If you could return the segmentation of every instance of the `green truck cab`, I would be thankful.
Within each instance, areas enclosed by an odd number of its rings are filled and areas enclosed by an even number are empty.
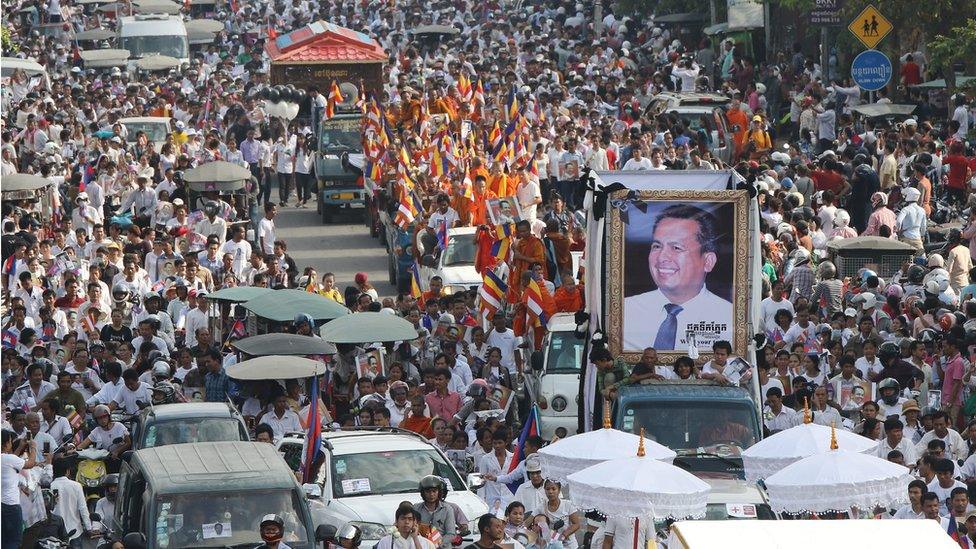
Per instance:
[[[122,463],[115,513],[110,522],[113,533],[123,540],[127,549],[177,549],[187,547],[251,548],[261,545],[260,523],[265,514],[274,513],[282,517],[285,523],[284,542],[293,549],[311,549],[327,535],[322,526],[315,528],[306,495],[289,467],[271,444],[251,442],[205,442],[154,447],[135,451]]]
[[[761,439],[761,426],[756,404],[747,389],[735,386],[725,386],[705,380],[692,381],[654,381],[619,388],[614,419],[616,428],[637,434],[643,429],[647,437],[674,450],[678,454],[673,463],[693,473],[721,474],[744,479],[741,452]]]
[[[315,171],[319,192],[318,210],[324,224],[328,224],[340,210],[361,209],[365,211],[369,197],[364,184],[363,168],[364,158],[362,142],[362,114],[358,111],[337,113],[333,118],[320,120],[318,124],[317,148],[315,159]]]

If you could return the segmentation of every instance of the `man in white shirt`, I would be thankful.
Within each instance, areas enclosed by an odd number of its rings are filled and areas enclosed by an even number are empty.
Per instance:
[[[460,218],[456,211],[450,207],[450,201],[448,196],[442,193],[436,197],[437,208],[430,216],[427,226],[428,230],[436,234],[440,229],[442,225],[446,225],[446,229],[450,229],[456,225]]]
[[[952,120],[959,122],[959,129],[955,132],[954,137],[960,140],[964,140],[968,134],[969,128],[969,115],[967,102],[967,97],[963,94],[960,93],[955,96],[955,104],[956,106],[953,112]]]
[[[131,447],[131,439],[128,429],[121,423],[112,421],[109,407],[105,405],[97,405],[93,412],[97,426],[90,432],[88,437],[77,446],[80,451],[92,445],[97,449],[109,451],[113,458],[118,459],[122,453]]]
[[[500,314],[496,314],[492,320],[492,325],[486,337],[486,342],[489,347],[498,347],[501,351],[502,355],[501,364],[509,369],[510,374],[514,375],[522,370],[522,356],[519,350],[521,343],[521,338],[515,335],[513,331],[507,327],[504,315]]]
[[[70,460],[59,460],[54,463],[53,470],[55,478],[50,485],[51,490],[57,493],[57,500],[53,513],[63,518],[65,530],[69,532],[74,531],[69,545],[73,548],[80,548],[82,535],[91,530],[91,522],[84,492],[81,484],[74,480],[74,462]]]
[[[139,375],[135,369],[128,369],[123,372],[123,384],[119,389],[115,398],[109,405],[110,410],[121,409],[128,414],[135,414],[144,406],[151,402],[151,392],[149,384],[139,382]]]
[[[698,345],[707,349],[714,340],[732,341],[732,303],[711,292],[705,285],[706,276],[715,268],[718,258],[716,245],[718,221],[713,214],[693,205],[681,204],[669,207],[657,214],[647,262],[655,290],[624,298],[623,349],[628,350],[640,350],[652,345],[658,352],[686,348],[688,344],[686,333],[696,331],[696,325],[714,323],[714,329],[708,330],[715,336],[713,341],[697,341]]]
[[[376,545],[376,549],[436,549],[435,545],[425,537],[418,534],[419,513],[410,504],[400,504],[395,513],[395,532],[380,539]]]
[[[526,509],[534,509],[542,507],[547,501],[544,488],[544,479],[542,473],[541,466],[538,459],[530,458],[526,460],[525,470],[530,482],[524,482],[520,484],[514,495],[514,501],[521,502]]]
[[[909,503],[904,505],[895,512],[892,518],[900,520],[918,520],[926,518],[922,509],[922,495],[927,491],[927,487],[924,481],[915,479],[909,483],[908,488]]]
[[[41,400],[39,407],[40,416],[40,430],[48,434],[60,444],[64,440],[66,436],[72,434],[73,430],[69,422],[66,417],[59,415],[62,404],[55,398]]]
[[[224,242],[220,250],[221,255],[225,253],[232,255],[232,269],[234,274],[239,278],[247,266],[252,254],[252,249],[251,245],[245,238],[245,230],[243,226],[235,225],[232,231],[232,239]]]
[[[929,441],[937,439],[943,441],[946,446],[946,457],[955,460],[964,460],[968,457],[967,445],[958,432],[948,427],[948,417],[946,413],[940,411],[933,414],[933,429],[922,436],[921,440],[916,444],[916,455],[923,455],[927,451]]]
[[[763,411],[764,423],[767,429],[772,433],[784,430],[794,426],[796,423],[797,412],[788,407],[784,406],[782,402],[783,394],[782,389],[773,387],[766,392],[767,405]]]
[[[626,161],[621,171],[636,171],[651,170],[653,166],[649,158],[643,157],[643,151],[638,145],[631,148],[632,153],[632,157]]]
[[[184,319],[185,337],[186,347],[192,347],[197,344],[197,330],[209,327],[209,300],[203,297],[207,295],[205,291],[190,290],[189,297],[195,299],[195,306],[187,312]]]
[[[786,309],[793,316],[795,312],[792,302],[785,298],[785,287],[781,279],[778,279],[772,284],[770,296],[762,300],[761,307],[765,328],[767,332],[773,331],[777,326],[775,320],[776,313],[780,310]]]
[[[906,466],[912,468],[916,465],[918,459],[914,446],[911,441],[903,436],[904,432],[904,425],[898,418],[889,418],[884,421],[884,426],[885,438],[879,442],[876,455],[880,458],[887,459],[889,453],[896,450],[901,452]]]
[[[303,430],[298,415],[288,407],[287,396],[281,393],[275,400],[273,406],[273,410],[262,417],[260,423],[269,425],[272,429],[274,434],[274,439],[277,443],[285,434],[292,432],[299,432]]]
[[[936,474],[936,478],[928,484],[927,488],[929,493],[935,493],[938,497],[940,515],[946,516],[949,514],[948,507],[948,500],[953,489],[959,487],[966,489],[967,485],[953,478],[954,468],[953,462],[948,459],[943,459],[935,463],[934,468]]]
[[[264,205],[265,215],[259,223],[258,228],[259,248],[264,255],[271,255],[274,251],[274,243],[276,239],[274,220],[277,212],[277,209],[275,204],[269,202]]]

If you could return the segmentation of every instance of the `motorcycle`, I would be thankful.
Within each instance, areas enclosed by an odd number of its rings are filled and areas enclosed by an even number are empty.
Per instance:
[[[76,481],[82,485],[89,510],[93,510],[96,502],[102,497],[102,487],[104,478],[108,473],[105,461],[109,455],[109,451],[100,449],[87,448],[76,453],[79,459],[77,466]]]

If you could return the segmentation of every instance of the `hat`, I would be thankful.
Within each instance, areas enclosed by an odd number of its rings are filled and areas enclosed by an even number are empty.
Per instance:
[[[755,115],[752,117],[752,121],[755,122],[762,122],[763,118],[759,115]]]
[[[921,194],[919,190],[912,187],[910,187],[904,190],[903,197],[906,202],[917,202],[920,198]]]
[[[872,292],[863,294],[863,300],[861,306],[862,310],[865,310],[873,308],[877,305],[877,298]]]
[[[76,198],[76,202],[79,201],[85,201],[89,200],[88,194],[84,191],[80,192],[79,192]]]
[[[538,459],[534,457],[526,459],[525,471],[528,473],[541,472],[542,470],[541,465]]]
[[[902,414],[908,411],[914,411],[921,412],[920,408],[915,399],[907,399],[906,402],[902,404]]]
[[[936,253],[933,253],[928,256],[927,266],[933,268],[943,268],[945,264],[944,258],[940,254]]]
[[[354,279],[357,284],[361,284],[366,283],[368,279],[368,275],[364,272],[357,272],[355,275]]]
[[[110,141],[114,143],[116,143],[121,144],[122,142],[121,138],[118,136],[113,136]]]
[[[850,307],[849,307],[845,309],[844,313],[845,317],[850,317],[852,318],[857,316],[857,312],[854,308]]]
[[[871,199],[872,204],[887,203],[888,198],[885,193],[879,191],[872,194]]]
[[[914,118],[910,118],[906,120],[905,119],[904,124],[907,126],[911,126],[916,127],[918,123]]]

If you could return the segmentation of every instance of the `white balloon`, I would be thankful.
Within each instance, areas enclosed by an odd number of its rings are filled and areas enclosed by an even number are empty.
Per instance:
[[[292,120],[296,118],[298,114],[300,106],[296,103],[287,103],[288,110],[287,119]]]

